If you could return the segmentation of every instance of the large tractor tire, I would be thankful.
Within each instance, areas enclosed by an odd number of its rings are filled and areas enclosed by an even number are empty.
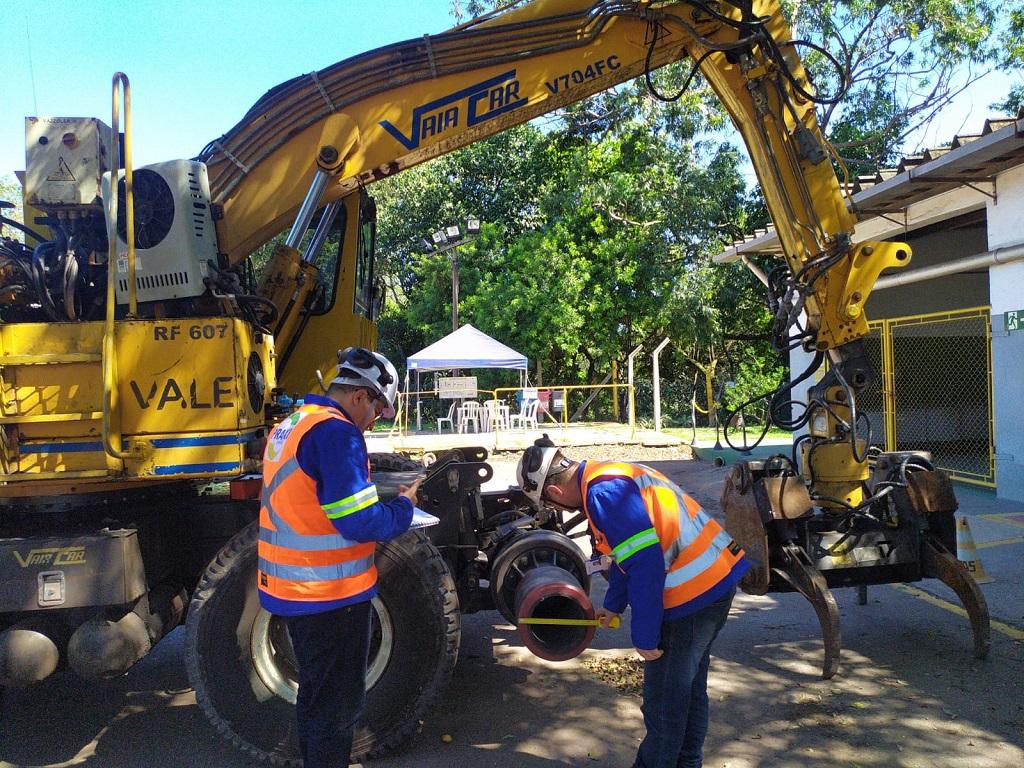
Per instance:
[[[372,475],[375,481],[378,479],[378,473],[401,472],[422,472],[423,465],[401,454],[393,453],[375,452],[368,455]]]
[[[256,585],[256,545],[259,527],[253,522],[228,542],[208,567],[191,601],[187,623],[187,669],[200,706],[216,729],[238,747],[259,761],[279,766],[301,766],[295,730],[294,700],[297,688],[294,656],[284,621],[260,609]],[[450,678],[456,662],[460,637],[459,609],[454,582],[439,552],[420,531],[413,531],[378,547],[379,596],[373,600],[374,620],[367,679],[368,693],[366,714],[354,737],[353,760],[382,755],[408,740]]]

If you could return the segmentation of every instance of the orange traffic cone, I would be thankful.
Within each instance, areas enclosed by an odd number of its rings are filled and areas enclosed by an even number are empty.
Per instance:
[[[957,522],[956,532],[957,558],[979,585],[996,581],[985,570],[978,556],[968,522],[967,517],[960,517]]]

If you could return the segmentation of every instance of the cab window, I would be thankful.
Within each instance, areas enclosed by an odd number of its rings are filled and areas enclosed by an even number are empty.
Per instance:
[[[361,191],[360,196],[360,222],[356,255],[353,312],[372,319],[375,314],[375,304],[374,257],[376,229],[376,205],[374,199]]]
[[[314,258],[314,263],[318,269],[317,284],[307,304],[309,314],[318,315],[327,313],[333,306],[336,295],[339,273],[344,247],[344,236],[346,229],[346,208],[340,204],[326,241]]]

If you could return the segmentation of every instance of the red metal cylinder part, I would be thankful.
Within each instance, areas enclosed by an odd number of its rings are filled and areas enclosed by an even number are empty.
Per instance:
[[[543,566],[529,570],[516,590],[516,615],[519,619],[528,618],[557,619],[595,619],[595,612],[588,596],[574,576],[564,569],[554,566]],[[550,661],[564,661],[574,658],[587,648],[594,636],[596,626],[518,623],[518,633],[523,643],[533,654]]]

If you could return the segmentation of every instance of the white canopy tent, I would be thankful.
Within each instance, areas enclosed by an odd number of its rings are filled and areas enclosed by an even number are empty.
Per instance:
[[[450,334],[407,358],[406,364],[409,372],[416,371],[417,409],[417,428],[419,429],[419,409],[420,373],[446,370],[492,368],[520,370],[521,386],[525,386],[528,361],[525,356],[470,325],[466,324]],[[407,376],[406,387],[408,391],[409,380]]]
[[[471,325],[467,324],[424,349],[410,356],[407,360],[407,368],[418,372],[470,368],[498,368],[526,370],[528,362],[525,356],[477,329]]]

